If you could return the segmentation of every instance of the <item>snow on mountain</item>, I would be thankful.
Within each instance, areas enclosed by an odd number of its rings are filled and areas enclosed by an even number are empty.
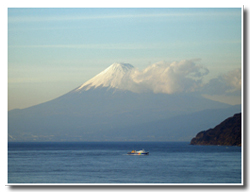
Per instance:
[[[103,87],[118,88],[116,89],[129,90],[135,92],[135,88],[136,84],[134,82],[131,78],[131,73],[133,73],[135,68],[130,64],[124,63],[113,63],[113,64],[97,75],[77,88],[75,91],[78,92],[86,91],[92,88]]]

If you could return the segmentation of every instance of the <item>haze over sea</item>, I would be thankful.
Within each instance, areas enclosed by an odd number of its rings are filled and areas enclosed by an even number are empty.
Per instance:
[[[52,184],[63,183],[82,184],[97,183],[136,184],[141,183],[164,184],[230,184],[241,184],[242,180],[241,159],[241,147],[223,146],[199,146],[189,145],[189,142],[52,142],[9,142],[8,149],[8,184],[23,183],[23,184],[48,183]],[[144,149],[149,152],[149,155],[141,156],[131,156],[126,154],[133,149],[137,150]]]

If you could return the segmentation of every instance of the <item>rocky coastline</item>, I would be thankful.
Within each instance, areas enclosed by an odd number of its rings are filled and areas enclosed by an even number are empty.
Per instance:
[[[241,146],[241,113],[238,113],[233,116],[228,118],[215,127],[214,128],[199,132],[191,141],[190,144],[193,145],[220,145],[237,146]]]

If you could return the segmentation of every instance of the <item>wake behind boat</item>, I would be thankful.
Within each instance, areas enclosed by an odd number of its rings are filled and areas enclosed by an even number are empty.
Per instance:
[[[142,150],[137,151],[135,150],[131,150],[133,151],[126,153],[129,155],[148,155],[149,153],[150,152],[145,152],[143,148]]]

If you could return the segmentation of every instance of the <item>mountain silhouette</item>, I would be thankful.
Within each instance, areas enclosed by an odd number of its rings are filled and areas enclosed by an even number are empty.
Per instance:
[[[226,119],[222,122],[212,129],[211,129],[204,131],[199,132],[191,141],[190,144],[193,145],[218,145],[241,146],[241,113],[238,113],[233,116]]]
[[[204,130],[199,121],[194,114],[198,114],[205,110],[211,111],[211,113],[203,113],[208,117],[214,117],[214,115],[219,113],[223,118],[230,112],[235,113],[240,112],[240,106],[234,106],[210,100],[191,93],[175,94],[156,93],[148,91],[137,91],[141,85],[132,78],[135,69],[132,65],[128,64],[115,63],[88,81],[64,95],[50,101],[27,108],[11,110],[8,115],[8,135],[9,141],[125,141],[132,140],[136,141],[140,140],[188,140],[194,136],[193,134],[199,130]],[[205,121],[210,121],[210,124],[217,123],[210,119],[202,117]],[[171,139],[171,135],[162,134],[164,133],[171,133],[174,137]],[[192,126],[186,126],[192,122]]]

